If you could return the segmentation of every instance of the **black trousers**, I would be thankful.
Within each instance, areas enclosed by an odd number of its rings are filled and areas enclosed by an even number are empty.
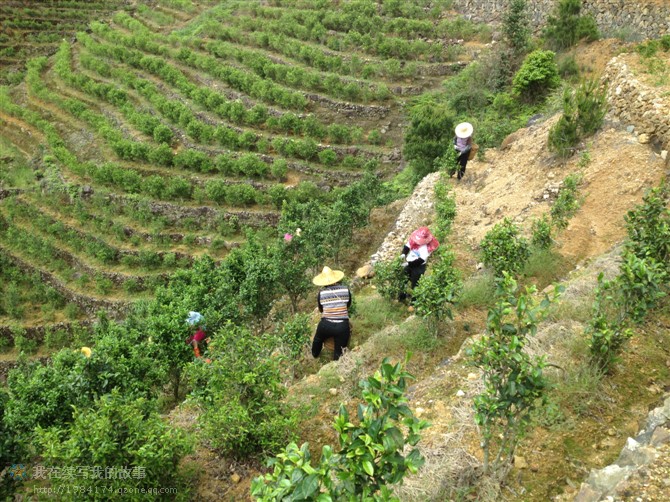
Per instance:
[[[334,338],[334,360],[338,360],[342,354],[343,348],[348,346],[350,335],[350,325],[348,320],[342,320],[342,322],[333,322],[323,317],[318,324],[312,346],[312,354],[314,358],[318,357],[322,350],[324,342],[329,338]]]
[[[464,175],[470,152],[469,150],[459,155],[457,159],[459,165],[457,173],[457,179],[461,179]]]
[[[405,268],[405,272],[409,277],[411,285],[411,289],[415,288],[419,280],[426,270],[426,264],[424,263],[420,265],[413,265],[411,263]],[[409,296],[405,293],[401,293],[399,297],[399,301],[403,301]]]

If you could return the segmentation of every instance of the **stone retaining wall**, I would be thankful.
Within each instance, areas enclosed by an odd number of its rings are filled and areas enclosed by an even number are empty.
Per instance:
[[[670,149],[670,100],[661,96],[666,88],[652,88],[635,78],[625,60],[625,54],[614,58],[608,63],[602,81],[608,85],[608,100],[613,114],[623,122],[632,125],[640,133],[638,137],[641,143],[657,143],[666,151]]]
[[[627,0],[582,0],[582,13],[593,15],[600,30],[606,35],[622,30],[630,30],[641,38],[657,38],[670,32],[670,4],[659,2],[634,2]],[[509,0],[454,0],[454,6],[460,13],[473,20],[494,24],[501,22],[509,4]],[[554,10],[557,0],[535,0],[527,2],[529,18],[533,27],[537,30],[544,25],[549,14]]]

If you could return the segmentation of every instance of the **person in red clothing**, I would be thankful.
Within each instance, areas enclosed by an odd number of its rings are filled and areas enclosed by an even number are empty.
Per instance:
[[[206,341],[207,337],[204,328],[204,318],[199,312],[189,312],[189,316],[186,321],[188,324],[197,328],[196,332],[186,340],[186,343],[193,346],[195,357],[197,358],[201,357],[201,351],[206,350]]]
[[[412,290],[416,287],[419,280],[426,270],[426,263],[430,255],[439,247],[439,243],[427,227],[420,227],[412,232],[407,242],[402,249],[401,257],[405,271],[410,280]],[[400,302],[406,300],[408,295],[403,292],[399,297]]]

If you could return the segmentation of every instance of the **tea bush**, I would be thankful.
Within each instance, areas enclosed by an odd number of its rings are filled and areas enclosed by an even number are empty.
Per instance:
[[[545,250],[550,248],[553,242],[552,233],[552,226],[546,213],[539,219],[535,219],[532,224],[532,237],[531,241],[532,245],[539,249]]]
[[[381,261],[374,263],[374,275],[372,281],[380,295],[387,300],[397,300],[401,294],[405,293],[408,287],[409,278],[402,265],[403,261],[403,257],[398,257],[393,260],[386,262]]]
[[[519,235],[519,229],[510,219],[506,218],[502,222],[495,225],[485,236],[480,245],[484,263],[488,266],[492,267],[496,276],[502,277],[504,272],[515,274],[519,272],[530,255],[530,246],[527,239]]]
[[[109,500],[112,495],[120,493],[131,500],[163,500],[165,495],[157,492],[156,487],[173,487],[180,484],[180,498],[185,495],[186,486],[179,482],[179,463],[184,456],[192,451],[192,441],[184,433],[169,426],[152,407],[151,403],[144,400],[125,397],[117,390],[100,397],[91,408],[75,409],[71,425],[67,428],[37,428],[36,443],[42,459],[48,465],[62,470],[84,468],[90,470],[89,475],[77,479],[78,488],[85,494],[87,500]],[[51,476],[49,482],[54,489],[61,490],[71,486],[72,480],[65,476]]]
[[[208,353],[209,363],[198,359],[190,365],[188,372],[193,384],[192,396],[205,408],[200,418],[204,437],[210,446],[223,454],[242,458],[260,455],[274,451],[293,437],[296,416],[282,401],[287,391],[281,380],[281,360],[274,354],[276,340],[270,336],[254,336],[247,329],[228,324],[214,335]]]
[[[447,319],[453,319],[453,314],[451,308],[456,302],[463,286],[458,272],[454,266],[455,257],[453,252],[441,247],[433,254],[431,272],[422,276],[413,292],[413,303],[419,316],[427,320],[433,334],[437,334],[441,323]]]
[[[552,225],[561,230],[567,228],[569,220],[574,216],[581,205],[582,198],[578,196],[578,190],[583,178],[582,174],[578,173],[569,175],[564,179],[557,198],[551,208],[550,212]]]

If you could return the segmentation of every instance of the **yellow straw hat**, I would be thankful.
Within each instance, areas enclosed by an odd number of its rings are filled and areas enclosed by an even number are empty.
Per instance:
[[[91,349],[88,347],[83,347],[80,349],[81,353],[85,355],[85,357],[90,358],[92,353]]]
[[[320,274],[314,277],[312,282],[318,286],[325,286],[334,284],[340,281],[344,276],[344,272],[339,270],[333,270],[326,266],[325,266]]]

